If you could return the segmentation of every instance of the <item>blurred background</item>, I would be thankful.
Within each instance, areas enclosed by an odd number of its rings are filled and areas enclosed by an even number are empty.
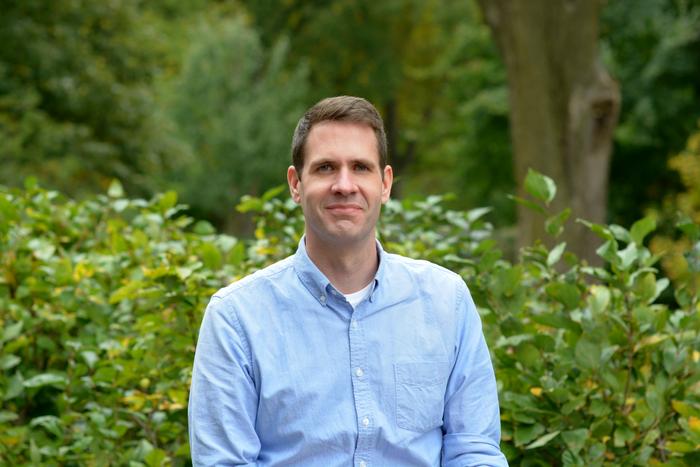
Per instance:
[[[365,96],[379,108],[387,125],[391,163],[399,177],[393,196],[400,198],[450,192],[456,208],[492,206],[491,220],[502,229],[517,223],[517,205],[505,195],[523,192],[517,186],[527,167],[536,168],[557,181],[564,206],[574,206],[573,216],[627,225],[648,212],[673,209],[700,179],[698,159],[677,159],[691,149],[700,116],[700,0],[515,1],[435,0],[280,0],[228,1],[200,0],[20,1],[1,0],[0,23],[0,184],[19,187],[27,176],[37,177],[40,184],[78,198],[104,192],[115,177],[132,197],[143,197],[174,188],[195,217],[209,220],[222,231],[239,234],[247,229],[233,209],[243,194],[259,194],[284,182],[292,131],[303,110],[325,96],[344,94]]]

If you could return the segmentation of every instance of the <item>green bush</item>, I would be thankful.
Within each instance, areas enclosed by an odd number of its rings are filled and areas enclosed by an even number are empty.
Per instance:
[[[0,190],[0,463],[10,465],[187,465],[189,461],[186,422],[187,393],[197,330],[206,301],[217,288],[295,251],[303,226],[299,209],[278,188],[258,198],[244,197],[238,210],[256,214],[255,239],[243,240],[215,233],[210,225],[181,215],[175,192],[161,194],[148,201],[126,199],[117,183],[107,193],[78,203],[28,183],[24,190]],[[656,227],[646,218],[630,227],[589,225],[603,238],[598,252],[606,260],[606,268],[589,268],[559,245],[550,250],[539,244],[525,250],[517,263],[506,262],[496,245],[483,208],[465,212],[445,209],[445,197],[434,196],[420,201],[389,202],[384,211],[379,234],[387,250],[434,261],[461,273],[470,286],[482,317],[496,368],[502,408],[503,448],[513,465],[699,465],[700,459],[700,300],[693,281],[676,285],[674,306],[657,301],[669,281],[659,276],[643,240]],[[555,189],[549,180],[533,172],[528,183],[537,204],[552,198]],[[695,247],[688,255],[698,255],[700,238],[698,225],[682,225]],[[548,220],[552,234],[558,234],[565,213]]]

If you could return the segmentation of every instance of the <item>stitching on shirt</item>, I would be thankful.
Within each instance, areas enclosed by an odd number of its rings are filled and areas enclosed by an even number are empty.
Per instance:
[[[252,354],[251,348],[247,338],[243,330],[236,312],[235,307],[230,314],[232,320],[232,324],[236,332],[239,336],[244,347],[244,350],[246,354],[251,371],[253,371]]]

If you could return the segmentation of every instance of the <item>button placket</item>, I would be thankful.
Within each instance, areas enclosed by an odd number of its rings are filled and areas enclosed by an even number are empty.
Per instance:
[[[373,406],[371,393],[368,380],[365,376],[367,367],[367,348],[363,330],[356,318],[352,317],[348,327],[350,350],[350,362],[353,375],[352,381],[356,415],[358,424],[358,434],[355,452],[355,465],[362,466],[368,466],[371,461],[372,450],[374,446],[374,441],[372,421]]]

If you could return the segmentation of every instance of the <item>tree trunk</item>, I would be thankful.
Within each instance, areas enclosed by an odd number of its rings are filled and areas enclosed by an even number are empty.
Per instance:
[[[598,47],[598,30],[601,1],[590,0],[479,0],[482,10],[500,49],[508,74],[511,131],[514,155],[514,166],[519,196],[523,195],[522,183],[529,167],[553,178],[559,190],[552,206],[557,213],[566,207],[572,207],[572,220],[578,217],[599,223],[606,221],[607,190],[613,131],[616,126],[620,102],[619,88],[600,63]],[[564,234],[569,250],[592,263],[600,263],[594,251],[601,241],[584,227],[569,221]],[[543,217],[519,205],[518,210],[518,247],[527,246],[539,239],[551,244],[545,231]]]

